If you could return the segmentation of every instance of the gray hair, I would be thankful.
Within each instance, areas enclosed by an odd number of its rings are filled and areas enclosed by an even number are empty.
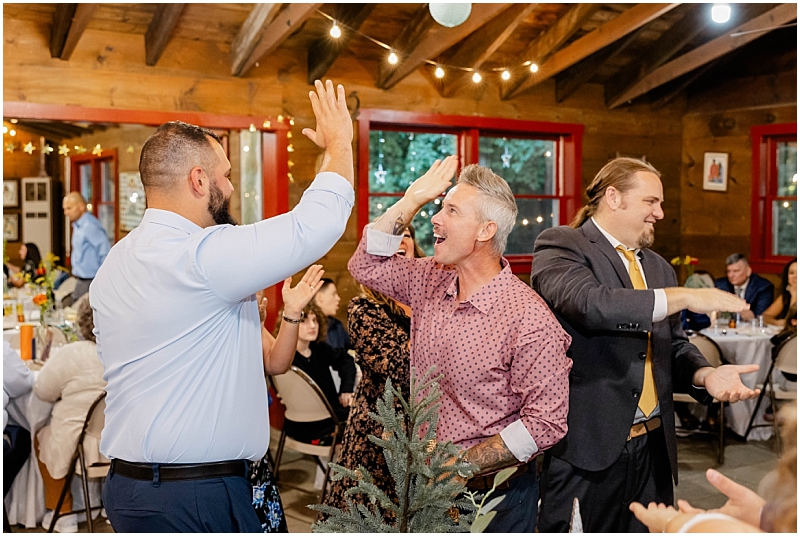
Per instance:
[[[217,158],[209,138],[220,142],[220,137],[210,130],[179,121],[173,121],[161,125],[146,141],[142,148],[139,165],[139,169],[142,183],[146,190],[150,188],[159,188],[170,189],[189,176],[190,171],[199,165],[211,176],[217,164]]]
[[[745,255],[740,253],[734,253],[726,258],[726,265],[731,265],[736,263],[740,261],[744,261],[745,266],[749,266],[749,263]]]
[[[88,293],[79,298],[75,306],[77,310],[77,323],[80,334],[86,341],[97,342],[93,331],[94,327],[93,316],[93,310],[90,304],[89,295]]]
[[[496,223],[497,229],[491,244],[494,251],[498,256],[502,256],[507,244],[507,239],[514,225],[518,213],[518,209],[512,192],[506,181],[486,167],[473,164],[462,169],[458,179],[458,184],[467,184],[478,190],[478,209],[482,222],[492,221]]]

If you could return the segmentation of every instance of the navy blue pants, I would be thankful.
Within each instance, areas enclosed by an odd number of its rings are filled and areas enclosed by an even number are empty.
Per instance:
[[[31,453],[31,437],[29,432],[25,429],[16,425],[8,425],[4,430],[3,437],[4,454],[3,473],[4,497],[10,489],[16,476],[24,465]]]
[[[109,472],[102,495],[108,517],[115,532],[262,532],[262,528],[252,504],[252,488],[244,477],[232,477],[177,481],[148,481],[132,479]]]
[[[539,493],[539,482],[535,463],[531,462],[529,470],[521,475],[508,481],[510,488],[503,490],[497,490],[490,496],[489,501],[500,496],[504,496],[503,500],[496,509],[497,513],[484,532],[489,533],[534,533],[536,528]]]

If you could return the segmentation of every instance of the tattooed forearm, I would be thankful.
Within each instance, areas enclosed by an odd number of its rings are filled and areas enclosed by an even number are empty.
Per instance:
[[[397,236],[402,235],[408,224],[405,220],[403,211],[402,211],[395,215],[395,219],[391,224],[391,229],[386,229],[386,231],[390,231],[390,233]],[[373,225],[375,229],[381,229],[387,226],[393,215],[391,209],[376,219]]]
[[[466,450],[464,457],[465,460],[474,464],[479,467],[478,475],[495,471],[520,463],[507,447],[499,434],[485,441]]]
[[[395,221],[393,226],[392,233],[394,235],[402,235],[407,225],[403,217],[403,213],[401,212]]]

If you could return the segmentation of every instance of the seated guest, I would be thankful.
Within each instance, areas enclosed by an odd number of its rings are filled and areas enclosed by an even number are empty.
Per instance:
[[[304,307],[304,317],[300,323],[295,356],[292,364],[310,376],[318,385],[335,412],[342,425],[347,421],[350,405],[352,401],[356,374],[355,364],[352,357],[342,350],[335,350],[325,342],[326,326],[317,321],[326,317],[313,302]],[[286,418],[284,426],[287,435],[299,441],[308,443],[323,444],[330,439],[334,426],[332,419],[310,423],[294,422]],[[331,372],[331,367],[339,373],[341,380],[340,392],[337,392]],[[279,320],[275,330],[280,330],[283,315],[279,315]]]
[[[41,526],[48,529],[69,469],[71,460],[88,411],[92,404],[105,389],[106,383],[103,379],[104,369],[98,357],[94,333],[93,314],[87,294],[77,302],[79,333],[85,340],[75,342],[57,349],[41,370],[34,385],[34,392],[41,400],[54,403],[50,423],[37,433],[35,442],[38,450],[38,459],[44,484],[46,513]],[[57,532],[73,532],[77,530],[78,514],[58,518],[56,525]],[[65,512],[72,510],[72,496],[69,491],[60,511]],[[99,452],[98,448],[86,448],[89,463],[95,461],[90,456]]]
[[[319,291],[314,295],[314,302],[327,317],[327,335],[326,341],[328,345],[335,349],[343,349],[346,351],[352,349],[352,346],[349,335],[342,322],[338,320],[335,316],[337,314],[341,298],[338,293],[336,285],[330,278],[322,278],[323,285]]]
[[[37,245],[33,243],[25,243],[20,246],[19,255],[23,262],[22,268],[16,273],[12,275],[10,282],[16,287],[22,287],[26,282],[26,274],[31,282],[37,278],[35,273],[41,262],[42,258]]]
[[[4,498],[10,489],[16,476],[24,465],[31,452],[30,434],[28,430],[16,424],[10,424],[7,409],[10,400],[22,396],[31,391],[34,383],[34,376],[24,363],[8,341],[4,341],[3,356],[4,360],[3,367],[3,400],[4,406],[3,417],[4,431],[3,435],[4,457],[3,477],[4,485]]]
[[[771,338],[770,343],[771,341],[776,351],[782,343],[797,334],[797,307],[795,302],[789,306],[785,321],[785,325],[781,332]],[[796,382],[797,378],[796,374],[782,372],[783,376],[790,382]],[[785,389],[788,387],[793,390],[796,390],[796,383],[793,385],[787,385],[783,381],[784,385],[781,387]]]
[[[796,268],[798,259],[794,258],[784,267],[781,278],[780,293],[773,303],[763,312],[765,322],[770,324],[783,326],[786,322],[790,306],[796,304],[797,296],[796,284],[797,280]]]
[[[727,270],[727,277],[715,279],[715,287],[727,292],[732,293],[745,300],[750,306],[750,310],[745,310],[740,313],[742,320],[749,321],[764,313],[773,301],[774,285],[762,277],[753,273],[746,257],[742,253],[731,254],[726,260]]]

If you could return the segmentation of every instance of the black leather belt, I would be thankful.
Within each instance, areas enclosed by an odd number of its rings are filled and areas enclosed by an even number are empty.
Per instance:
[[[492,475],[481,476],[477,476],[470,479],[466,484],[467,489],[472,490],[487,490],[493,488],[495,475],[491,474]],[[528,464],[517,466],[515,472],[505,481],[499,485],[498,485],[496,489],[508,489],[510,486],[509,482],[513,479],[527,472],[529,468]]]
[[[76,277],[74,278],[81,281],[91,281],[94,279],[92,278],[84,278],[72,275],[74,276],[72,277]]]
[[[247,463],[243,460],[235,460],[218,462],[194,464],[162,464],[132,463],[114,458],[111,462],[111,472],[133,479],[151,481],[157,480],[164,481],[193,480],[237,476],[247,478]],[[158,472],[157,478],[154,472],[154,466]]]

